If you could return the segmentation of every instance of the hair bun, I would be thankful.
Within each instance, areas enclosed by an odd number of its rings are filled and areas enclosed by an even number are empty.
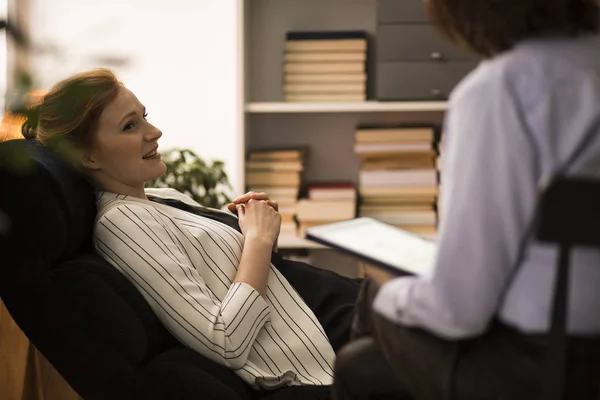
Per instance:
[[[37,136],[37,129],[39,121],[40,113],[40,104],[32,107],[25,111],[26,120],[23,124],[21,128],[22,135],[27,139],[35,139]]]

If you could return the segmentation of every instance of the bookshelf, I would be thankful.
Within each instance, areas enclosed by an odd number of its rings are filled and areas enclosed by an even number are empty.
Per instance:
[[[244,125],[240,128],[244,155],[253,150],[265,148],[309,147],[302,177],[304,182],[320,182],[343,181],[358,184],[360,161],[354,150],[354,137],[357,126],[396,125],[441,125],[447,106],[446,101],[425,101],[383,102],[374,100],[375,44],[370,40],[367,52],[367,101],[351,102],[292,103],[283,101],[283,60],[286,32],[309,30],[365,30],[372,39],[377,31],[377,0],[245,0],[243,20],[244,26],[242,45],[244,65],[242,69]],[[332,265],[350,276],[358,275],[358,263],[353,259],[340,255],[324,246],[299,238],[281,236],[279,240],[279,248],[291,251],[299,250],[308,251],[313,257],[312,264],[327,268]]]

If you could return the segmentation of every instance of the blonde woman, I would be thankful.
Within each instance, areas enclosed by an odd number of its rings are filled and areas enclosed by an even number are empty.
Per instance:
[[[160,157],[159,140],[163,133],[150,122],[144,105],[108,70],[100,69],[76,75],[56,84],[43,99],[23,128],[24,134],[63,154],[83,170],[97,189],[98,209],[94,240],[97,252],[130,280],[142,294],[163,324],[179,341],[212,360],[230,368],[256,390],[273,390],[289,386],[315,386],[326,397],[332,382],[335,351],[346,342],[359,283],[305,264],[285,260],[272,251],[278,237],[281,219],[274,204],[265,193],[247,193],[229,206],[239,215],[206,208],[173,189],[146,190],[143,184],[165,173],[166,168]]]

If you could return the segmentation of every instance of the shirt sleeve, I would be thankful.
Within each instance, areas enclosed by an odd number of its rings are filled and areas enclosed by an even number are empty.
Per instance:
[[[508,86],[495,77],[486,77],[451,99],[446,121],[442,170],[443,189],[441,195],[442,216],[439,225],[435,270],[430,277],[405,277],[394,279],[383,286],[374,301],[374,309],[387,318],[402,325],[421,327],[445,338],[463,338],[477,335],[484,331],[497,310],[512,273],[519,260],[521,243],[524,239],[534,207],[536,184],[537,159],[531,135]]]
[[[139,204],[120,204],[111,208],[98,220],[95,230],[95,246],[100,255],[122,272],[140,291],[165,327],[186,345],[213,360],[233,369],[239,369],[245,364],[253,343],[264,324],[271,319],[269,305],[254,288],[244,283],[233,283],[221,302],[213,295],[177,240],[177,236],[169,226],[150,210]]]

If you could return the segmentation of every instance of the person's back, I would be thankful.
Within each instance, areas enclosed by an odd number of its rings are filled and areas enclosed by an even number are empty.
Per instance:
[[[424,279],[399,279],[383,286],[374,307],[390,319],[411,326],[422,327],[442,337],[452,339],[468,338],[482,334],[496,318],[523,333],[544,333],[548,331],[557,255],[556,247],[537,243],[531,236],[538,189],[543,181],[558,173],[600,176],[600,39],[593,35],[570,38],[551,36],[524,41],[511,50],[485,61],[457,87],[451,96],[442,147],[442,181],[441,210],[435,271],[432,277]],[[574,334],[600,334],[600,320],[587,310],[600,308],[600,251],[593,249],[578,249],[574,252],[569,308],[569,331]]]
[[[525,41],[512,50],[483,63],[455,91],[451,100],[451,109],[467,110],[471,104],[480,102],[488,107],[486,116],[472,115],[473,119],[488,118],[489,130],[477,134],[484,137],[489,136],[488,149],[484,145],[471,153],[474,157],[470,162],[480,166],[489,164],[498,153],[510,168],[495,163],[494,181],[482,185],[477,192],[466,193],[475,209],[470,209],[473,217],[477,211],[479,196],[489,196],[488,185],[498,188],[496,197],[488,199],[502,219],[500,224],[482,225],[481,221],[463,220],[460,227],[463,234],[474,224],[487,231],[482,235],[469,235],[472,246],[480,248],[482,259],[495,257],[489,251],[489,243],[510,240],[514,259],[499,253],[513,277],[508,284],[499,313],[501,320],[526,332],[545,332],[548,328],[557,253],[556,247],[535,243],[528,235],[532,223],[538,184],[558,173],[600,177],[600,38],[595,35],[576,38],[547,37]],[[578,249],[573,253],[569,321],[570,332],[580,334],[600,333],[600,319],[591,317],[589,310],[600,308],[600,251],[593,249]],[[467,128],[456,133],[452,129],[456,125],[449,121],[446,141],[452,146],[460,146],[463,154],[468,146],[478,146],[478,140],[469,136],[472,131]],[[465,261],[464,254],[446,254],[445,250],[465,243],[462,237],[442,239],[440,251],[445,263]],[[446,207],[449,219],[456,213],[451,204]],[[449,175],[455,179],[462,179],[448,170],[442,177]],[[449,193],[446,200],[451,203],[455,194]],[[509,129],[512,123],[520,125],[518,129]],[[493,115],[503,116],[503,120],[494,120]],[[488,176],[479,167],[481,177]],[[460,266],[452,270],[460,275]]]

